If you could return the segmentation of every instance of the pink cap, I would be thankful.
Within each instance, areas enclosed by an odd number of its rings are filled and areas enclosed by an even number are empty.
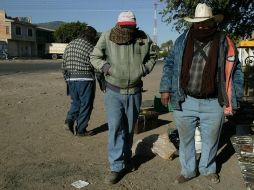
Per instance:
[[[119,14],[117,23],[120,25],[136,25],[136,19],[134,13],[131,11],[124,11]]]

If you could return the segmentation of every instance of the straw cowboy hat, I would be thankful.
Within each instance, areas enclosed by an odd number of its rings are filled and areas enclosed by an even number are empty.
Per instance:
[[[191,18],[192,17],[184,17],[184,20],[188,22],[194,22],[192,23],[198,22],[202,22],[210,19],[214,19],[217,22],[221,22],[223,20],[224,16],[220,14],[216,15],[213,15],[211,7],[208,6],[204,3],[199,3],[196,7],[195,12],[195,16]]]

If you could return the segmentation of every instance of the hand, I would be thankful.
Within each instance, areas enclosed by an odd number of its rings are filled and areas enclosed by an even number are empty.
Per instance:
[[[106,83],[105,78],[103,73],[95,72],[96,77],[99,84],[99,86],[101,90],[101,91],[105,92],[106,90]]]
[[[111,66],[108,70],[107,75],[112,75],[112,71],[110,70],[112,70]]]
[[[111,65],[107,63],[105,63],[102,68],[101,70],[103,70],[100,72],[103,72],[105,76],[110,75],[111,75],[110,69],[111,67]]]
[[[166,107],[167,107],[170,100],[170,93],[168,92],[165,92],[161,93],[161,103]]]

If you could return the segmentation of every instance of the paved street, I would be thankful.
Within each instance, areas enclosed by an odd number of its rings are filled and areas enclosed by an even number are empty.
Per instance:
[[[60,70],[62,60],[60,59],[56,60],[44,59],[28,60],[24,60],[20,59],[22,60],[0,60],[0,75],[7,75],[17,73],[28,73],[41,72],[56,71]]]

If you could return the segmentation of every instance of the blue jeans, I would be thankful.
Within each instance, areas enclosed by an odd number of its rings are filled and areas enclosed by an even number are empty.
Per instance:
[[[179,152],[179,156],[181,167],[181,174],[185,177],[192,177],[196,176],[196,171],[197,165],[195,153],[195,139],[194,141],[195,130],[198,121],[200,122],[201,140],[202,141],[201,156],[198,168],[201,175],[205,176],[216,172],[216,163],[215,159],[216,157],[220,133],[224,121],[224,117],[223,108],[219,104],[217,98],[211,99],[198,99],[188,96],[182,104],[182,111],[174,110],[173,115],[174,115],[175,123],[179,133],[180,143]]]
[[[133,95],[123,95],[119,93],[113,91],[107,88],[104,98],[107,115],[108,125],[109,130],[108,133],[108,157],[111,171],[119,172],[125,167],[125,163],[131,159],[132,154],[131,149],[133,142],[134,126],[137,120],[139,114],[141,103],[141,92]]]
[[[88,124],[93,107],[93,105],[95,94],[95,89],[96,85],[95,81],[70,81],[68,82],[69,86],[69,91],[71,99],[71,105],[66,118],[68,120],[76,121],[77,125],[77,133],[81,134],[85,132],[88,125]]]

